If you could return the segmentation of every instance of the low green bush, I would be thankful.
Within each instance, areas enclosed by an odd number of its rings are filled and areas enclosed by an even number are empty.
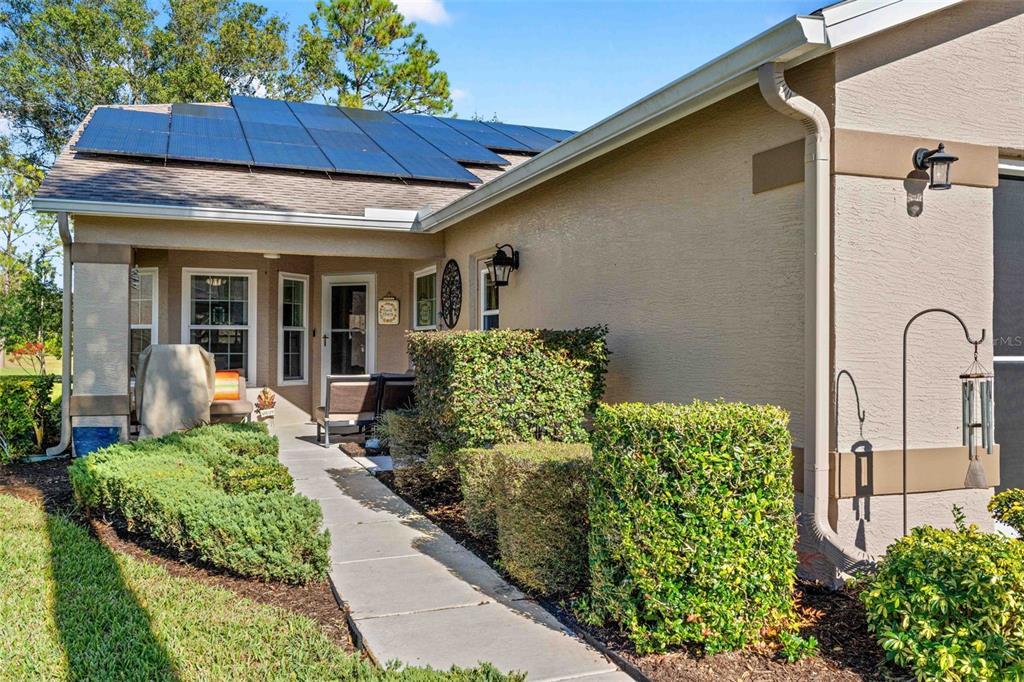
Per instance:
[[[499,553],[502,567],[521,584],[530,590],[546,596],[571,594],[586,584],[588,563],[587,550],[588,519],[587,514],[588,482],[592,461],[589,445],[535,442],[531,443],[500,445],[494,451],[491,472]]]
[[[0,464],[31,454],[40,454],[45,448],[57,443],[60,435],[60,402],[51,398],[57,379],[55,375],[13,376],[0,376],[0,436],[6,444],[6,448],[0,446]]]
[[[866,607],[868,623],[888,657],[899,664],[910,667],[919,680],[1024,680],[1024,543],[965,526],[960,515],[956,529],[916,528],[890,546],[875,575],[867,579],[861,598]]]
[[[374,426],[374,435],[380,439],[392,457],[396,468],[406,467],[421,461],[427,453],[430,443],[429,429],[424,425],[418,411],[414,408],[386,411]]]
[[[1009,525],[1024,539],[1024,489],[1009,489],[995,495],[989,502],[988,509],[995,519]]]
[[[477,537],[489,541],[496,541],[497,535],[495,469],[495,449],[467,448],[458,451],[457,461],[460,492],[464,503],[466,523],[471,533]]]
[[[574,332],[560,332],[556,340],[545,342],[545,335],[552,337],[554,332],[507,330],[414,333],[407,336],[410,357],[417,370],[416,385],[417,409],[432,449],[452,453],[464,447],[488,447],[496,444],[537,440],[583,442],[588,438],[582,423],[593,400],[594,377],[599,371],[592,356],[594,330],[587,331],[585,339],[577,344],[568,340]],[[588,357],[573,357],[573,351]]]
[[[292,480],[282,465],[267,460],[267,444],[256,448],[253,443],[269,436],[255,429],[249,437],[242,434],[247,427],[232,424],[232,429],[203,433],[211,426],[163,438],[114,445],[75,461],[68,470],[77,501],[88,513],[105,512],[123,521],[130,530],[143,533],[186,555],[242,575],[300,583],[324,577],[327,567],[328,534],[320,528],[322,513],[316,501],[291,493]]]
[[[786,625],[792,619],[796,556],[791,444],[787,413],[778,407],[696,401],[687,405],[600,405],[594,418],[589,547],[591,588],[587,608],[590,621],[618,626],[644,654],[687,642],[702,644],[708,653],[740,648],[761,639],[764,631]]]

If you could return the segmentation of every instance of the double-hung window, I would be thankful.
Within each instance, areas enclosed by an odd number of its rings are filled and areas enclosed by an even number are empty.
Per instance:
[[[217,370],[238,370],[251,386],[254,382],[256,343],[255,325],[256,311],[256,270],[214,270],[185,268],[183,272],[183,323],[182,336],[185,342],[201,345],[215,357]]]
[[[279,273],[279,350],[278,384],[307,384],[307,364],[308,292],[309,276]]]
[[[437,281],[436,267],[432,267],[417,271],[414,275],[415,309],[414,330],[433,330],[437,328],[438,322],[437,289]]]
[[[499,289],[494,283],[490,273],[485,263],[480,272],[480,329],[484,330],[497,329],[499,325]]]
[[[130,290],[130,369],[133,376],[137,375],[139,355],[150,345],[157,341],[158,297],[157,268],[140,268],[138,287],[132,286]]]

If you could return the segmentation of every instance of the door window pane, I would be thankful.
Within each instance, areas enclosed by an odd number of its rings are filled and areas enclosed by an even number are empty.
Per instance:
[[[494,285],[492,278],[488,270],[485,269],[481,271],[480,283],[480,311],[481,315],[480,324],[481,329],[486,330],[495,329],[499,327],[499,293],[500,289]]]
[[[332,331],[331,336],[331,374],[366,374],[366,334],[360,331]]]

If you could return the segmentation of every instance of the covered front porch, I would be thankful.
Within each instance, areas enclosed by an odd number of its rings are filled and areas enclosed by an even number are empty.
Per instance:
[[[85,215],[75,217],[72,257],[74,273],[73,334],[74,380],[70,408],[73,425],[115,427],[127,438],[139,355],[150,344],[198,344],[214,356],[218,370],[235,370],[245,377],[247,399],[252,403],[264,387],[276,394],[276,424],[309,424],[317,408],[325,404],[325,376],[408,372],[410,368],[404,342],[407,331],[437,328],[437,271],[443,248],[437,236],[395,231],[326,228],[188,221],[133,220]]]

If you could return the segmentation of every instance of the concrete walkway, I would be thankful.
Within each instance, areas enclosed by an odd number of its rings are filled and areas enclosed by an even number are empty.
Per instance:
[[[489,661],[502,670],[527,672],[530,680],[549,681],[582,678],[595,682],[631,680],[602,655],[570,634],[553,616],[499,576],[487,564],[449,537],[336,447],[324,449],[313,442],[311,425],[277,428],[281,443],[280,460],[289,468],[299,492],[320,501],[331,538],[331,579],[347,606],[364,646],[380,664],[393,660],[443,669]]]

